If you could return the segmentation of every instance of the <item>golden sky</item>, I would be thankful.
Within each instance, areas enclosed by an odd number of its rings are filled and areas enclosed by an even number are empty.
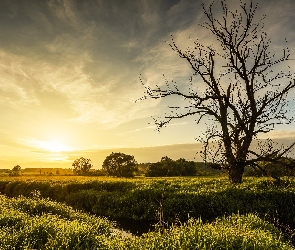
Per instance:
[[[147,84],[160,86],[165,84],[163,73],[168,80],[175,79],[180,85],[188,79],[191,71],[187,64],[176,55],[165,41],[169,41],[171,33],[179,46],[184,48],[197,37],[211,44],[206,33],[199,25],[205,21],[200,0],[112,0],[108,1],[92,0],[12,0],[2,0],[0,4],[0,142],[0,168],[11,168],[17,164],[26,167],[40,167],[55,166],[70,167],[74,159],[82,156],[91,158],[97,169],[111,150],[132,153],[139,162],[157,161],[163,156],[167,155],[172,158],[201,159],[195,155],[200,145],[194,145],[195,140],[206,127],[205,123],[196,126],[194,117],[172,122],[170,126],[157,133],[152,117],[160,117],[167,109],[167,104],[177,102],[177,100],[148,100],[136,102],[143,94],[144,90],[139,80],[139,75]],[[273,42],[274,50],[281,54],[286,40],[295,59],[295,0],[264,0],[259,2],[258,16],[266,14],[265,29]],[[279,126],[271,135],[277,138],[295,137],[295,126]],[[290,103],[291,114],[295,112],[295,101]],[[294,60],[290,65],[295,73]],[[231,4],[238,2],[231,0]]]

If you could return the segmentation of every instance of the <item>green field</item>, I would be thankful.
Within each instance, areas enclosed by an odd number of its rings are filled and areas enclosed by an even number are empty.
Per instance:
[[[292,229],[295,224],[295,180],[289,178],[283,186],[278,186],[268,178],[245,178],[243,183],[239,185],[231,185],[225,177],[157,178],[129,178],[54,176],[23,176],[19,177],[0,177],[1,206],[0,229],[0,249],[295,249],[292,243]],[[155,231],[139,236],[126,237],[118,231],[114,230],[114,226],[108,219],[114,220],[119,219],[148,220],[158,222]]]

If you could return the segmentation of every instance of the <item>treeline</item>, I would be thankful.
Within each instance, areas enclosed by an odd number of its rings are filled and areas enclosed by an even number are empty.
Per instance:
[[[210,175],[215,173],[220,172],[212,169],[207,168],[204,163],[199,163],[192,161],[188,161],[182,158],[181,158],[177,160],[173,160],[167,156],[163,157],[162,157],[160,161],[155,163],[149,163],[145,171],[145,176],[149,177],[153,177],[176,176],[187,176],[206,175]]]
[[[162,157],[160,161],[155,163],[142,163],[138,164],[133,155],[129,155],[122,153],[118,152],[116,153],[112,152],[104,161],[101,170],[97,170],[90,172],[90,170],[93,166],[90,159],[82,158],[76,159],[72,165],[74,173],[78,175],[105,175],[119,177],[133,177],[136,175],[143,175],[147,177],[189,176],[199,176],[219,174],[222,172],[218,169],[208,168],[205,163],[190,161],[181,158],[177,160],[173,160],[167,156]]]
[[[160,177],[183,176],[202,176],[217,175],[223,172],[222,171],[208,167],[205,163],[199,162],[189,161],[183,158],[177,160],[173,160],[167,156],[162,157],[160,161],[153,163],[137,163],[134,156],[121,153],[111,153],[105,160],[101,169],[91,169],[93,166],[90,159],[82,157],[74,161],[72,165],[73,169],[45,169],[37,168],[23,169],[18,165],[12,168],[12,170],[7,170],[5,173],[11,176],[16,176],[23,175],[25,171],[27,174],[32,173],[40,175],[62,175],[67,175],[71,174],[89,176],[104,176],[127,177],[134,177],[135,175],[139,175],[149,177]]]

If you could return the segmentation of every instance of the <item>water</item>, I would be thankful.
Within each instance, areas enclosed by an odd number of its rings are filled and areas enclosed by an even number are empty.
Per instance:
[[[118,219],[114,221],[116,225],[115,227],[123,232],[124,235],[128,236],[132,236],[132,235],[136,236],[140,236],[144,233],[146,233],[150,231],[154,231],[154,229],[155,229],[153,225],[157,222],[153,221],[145,221],[126,219]]]

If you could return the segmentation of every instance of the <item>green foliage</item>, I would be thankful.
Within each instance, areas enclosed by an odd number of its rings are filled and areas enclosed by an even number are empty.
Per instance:
[[[78,175],[85,175],[89,172],[90,168],[94,165],[91,164],[91,160],[86,158],[81,157],[81,158],[75,160],[72,165],[74,167],[73,172]]]
[[[175,161],[170,158],[166,156],[161,158],[161,161],[156,163],[152,163],[147,167],[145,175],[149,177],[164,176],[192,176],[196,175],[197,171],[195,162],[191,161],[186,161],[185,159],[181,158]]]
[[[277,220],[294,228],[295,224],[295,179],[290,177],[284,186],[278,186],[268,178],[253,178],[247,177],[241,185],[231,185],[226,178],[187,178],[181,177],[171,178],[138,178],[119,180],[115,178],[110,178],[106,181],[97,179],[96,180],[72,181],[0,181],[0,191],[10,197],[22,195],[29,197],[41,196],[50,198],[57,201],[63,201],[77,209],[97,215],[113,218],[144,220],[158,220],[160,208],[162,205],[164,220],[170,224],[176,220],[185,221],[189,217],[201,218],[205,221],[212,221],[219,217],[236,213],[244,214],[255,213],[262,217],[266,215],[269,221]]]
[[[107,249],[108,243],[110,239],[115,236],[112,229],[113,224],[105,219],[98,218],[76,211],[69,207],[46,199],[30,199],[22,197],[10,199],[0,195],[1,208],[0,211],[0,249],[90,249]]]
[[[97,170],[90,171],[88,172],[88,176],[107,176],[107,172],[105,170],[101,169],[97,169]]]
[[[284,238],[281,232],[269,222],[276,218],[283,223],[295,225],[295,180],[289,179],[289,186],[277,186],[265,178],[246,178],[241,185],[230,185],[226,178],[179,178],[140,178],[120,180],[114,178],[107,181],[100,180],[82,181],[45,181],[41,182],[29,181],[25,182],[17,181],[0,181],[1,191],[10,196],[24,194],[31,198],[19,197],[10,199],[0,194],[0,250],[5,249],[295,249]],[[124,238],[120,235],[113,232],[112,225],[109,221],[80,212],[68,206],[42,197],[50,197],[57,200],[63,200],[77,209],[87,211],[100,216],[108,216],[112,218],[125,218],[141,220],[157,220],[160,207],[162,204],[164,219],[171,226],[168,230],[160,228],[141,237]],[[178,221],[186,221],[188,217],[201,218],[204,222],[198,220],[191,220],[183,224]],[[268,222],[260,218],[268,218]]]
[[[80,249],[86,250],[99,249],[122,250],[128,249],[132,250],[145,249],[181,249],[185,250],[190,249],[276,249],[285,250],[294,249],[288,240],[285,240],[282,233],[273,225],[253,214],[243,215],[233,215],[216,219],[213,223],[205,223],[200,220],[191,219],[187,222],[183,224],[173,225],[168,229],[163,230],[157,227],[155,232],[150,232],[140,237],[124,237],[119,232],[114,230],[113,225],[110,221],[77,211],[66,205],[41,198],[35,198],[31,199],[23,197],[13,198],[8,198],[0,194],[0,250],[25,249]]]
[[[252,249],[260,250],[269,249],[293,249],[292,245],[288,242],[282,240],[282,234],[277,228],[261,219],[255,215],[251,214],[246,216],[234,215],[227,218],[218,219],[212,223],[204,223],[199,220],[190,220],[186,223],[180,226],[173,226],[169,229],[164,231],[160,230],[155,232],[151,232],[141,237],[129,240],[126,244],[126,249],[181,249],[185,250],[194,249]]]
[[[105,170],[110,176],[125,177],[133,177],[135,172],[138,170],[137,163],[134,157],[135,156],[125,154],[123,153],[113,153],[113,152],[108,156],[107,156],[103,163],[103,170]]]

